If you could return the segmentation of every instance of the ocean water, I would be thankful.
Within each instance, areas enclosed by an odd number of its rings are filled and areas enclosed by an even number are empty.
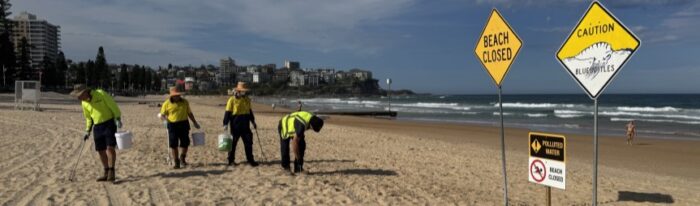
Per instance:
[[[626,123],[635,119],[638,136],[643,137],[700,140],[700,94],[662,94],[658,95],[604,94],[599,99],[599,134],[603,135],[624,136]],[[274,99],[264,98],[262,102],[282,104],[293,106],[298,101],[302,101],[305,109],[315,111],[398,111],[398,120],[463,123],[498,126],[499,120],[498,95],[423,95],[421,96],[412,96],[372,98],[338,98]],[[565,133],[593,134],[593,101],[584,95],[503,95],[504,122],[507,127],[525,128],[533,131]]]

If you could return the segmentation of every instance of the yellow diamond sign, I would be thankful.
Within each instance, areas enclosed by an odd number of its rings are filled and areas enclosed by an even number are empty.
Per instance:
[[[498,11],[494,9],[491,14],[483,31],[476,45],[475,54],[492,78],[496,85],[500,87],[501,83],[518,53],[522,45],[522,42]]]
[[[602,92],[640,45],[640,40],[630,31],[614,16],[598,2],[594,1],[590,7],[573,30],[558,52],[556,57],[571,75],[593,100]]]
[[[532,142],[531,146],[534,152],[537,153],[538,153],[541,148],[541,145],[537,139],[536,139]]]

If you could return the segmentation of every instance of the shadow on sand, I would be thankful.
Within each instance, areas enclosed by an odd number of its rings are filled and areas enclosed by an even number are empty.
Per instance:
[[[212,175],[220,175],[225,173],[227,171],[224,169],[220,170],[208,170],[204,171],[200,170],[191,171],[177,172],[167,172],[159,173],[152,176],[159,176],[165,178],[179,178],[190,177],[199,176],[206,177]]]
[[[619,191],[618,194],[618,200],[619,202],[626,201],[639,202],[639,203],[643,202],[656,203],[674,203],[674,200],[672,196],[667,194],[653,193],[642,193],[626,191]]]
[[[330,171],[318,172],[309,172],[308,175],[316,175],[320,176],[331,175],[353,175],[374,176],[399,176],[397,175],[399,174],[394,171],[390,170],[374,169],[347,169],[343,170]]]
[[[353,163],[356,161],[354,160],[339,160],[325,159],[323,160],[308,160],[304,161],[305,164],[312,163]],[[269,161],[260,161],[259,163],[262,165],[280,165],[282,161],[278,160],[271,160]],[[289,162],[292,163],[293,163],[293,159]]]

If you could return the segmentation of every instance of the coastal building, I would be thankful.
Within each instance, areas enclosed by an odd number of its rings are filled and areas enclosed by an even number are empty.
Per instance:
[[[372,79],[372,72],[364,70],[356,69],[352,69],[348,72],[350,73],[350,77],[352,77],[356,79],[361,81],[365,81],[371,79]]]
[[[283,68],[280,69],[278,69],[274,70],[274,73],[272,77],[272,81],[277,82],[287,82],[289,79],[290,70]]]
[[[259,72],[255,72],[251,75],[253,75],[252,79],[252,83],[260,84],[264,83],[268,83],[271,80],[272,76],[268,73]]]
[[[293,70],[289,72],[289,84],[287,84],[291,87],[297,87],[304,86],[306,78],[305,80],[304,72],[301,70],[296,69],[298,70]]]
[[[295,61],[293,61],[285,60],[284,68],[285,67],[287,69],[291,70],[296,69],[300,69],[300,63]]]
[[[334,84],[336,79],[336,75],[335,77],[336,72],[335,69],[318,69],[317,72],[318,70],[320,80],[318,81],[328,84]]]
[[[19,48],[22,38],[26,38],[28,44],[31,45],[30,50],[30,56],[32,67],[40,67],[44,59],[46,58],[52,61],[56,59],[60,48],[60,36],[59,31],[60,27],[52,24],[47,21],[42,19],[38,19],[36,15],[26,12],[22,12],[14,18],[12,28],[12,38],[15,45],[15,51],[19,53]]]
[[[246,71],[244,72],[253,73],[258,72],[260,71],[260,67],[256,65],[251,65],[246,67]]]
[[[236,79],[235,77],[236,82],[245,82],[249,83],[253,82],[253,75],[252,73],[244,72],[239,72],[238,74],[237,72]]]
[[[305,72],[304,75],[304,85],[306,86],[315,87],[319,86],[320,78],[320,76],[318,72],[314,71],[310,72]]]
[[[235,78],[235,75],[237,71],[235,71],[237,67],[234,60],[230,57],[228,57],[220,60],[220,64],[219,73],[215,76],[217,76],[217,80],[219,85],[224,87],[228,87],[233,86]]]
[[[185,81],[184,87],[185,91],[189,91],[193,89],[194,87],[195,82],[195,78],[193,77],[185,77],[184,81]]]

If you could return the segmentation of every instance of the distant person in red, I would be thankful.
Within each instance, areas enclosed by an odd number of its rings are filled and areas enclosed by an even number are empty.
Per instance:
[[[636,127],[634,121],[635,120],[631,120],[626,126],[627,143],[628,145],[632,145],[632,142],[634,138],[636,135]]]

